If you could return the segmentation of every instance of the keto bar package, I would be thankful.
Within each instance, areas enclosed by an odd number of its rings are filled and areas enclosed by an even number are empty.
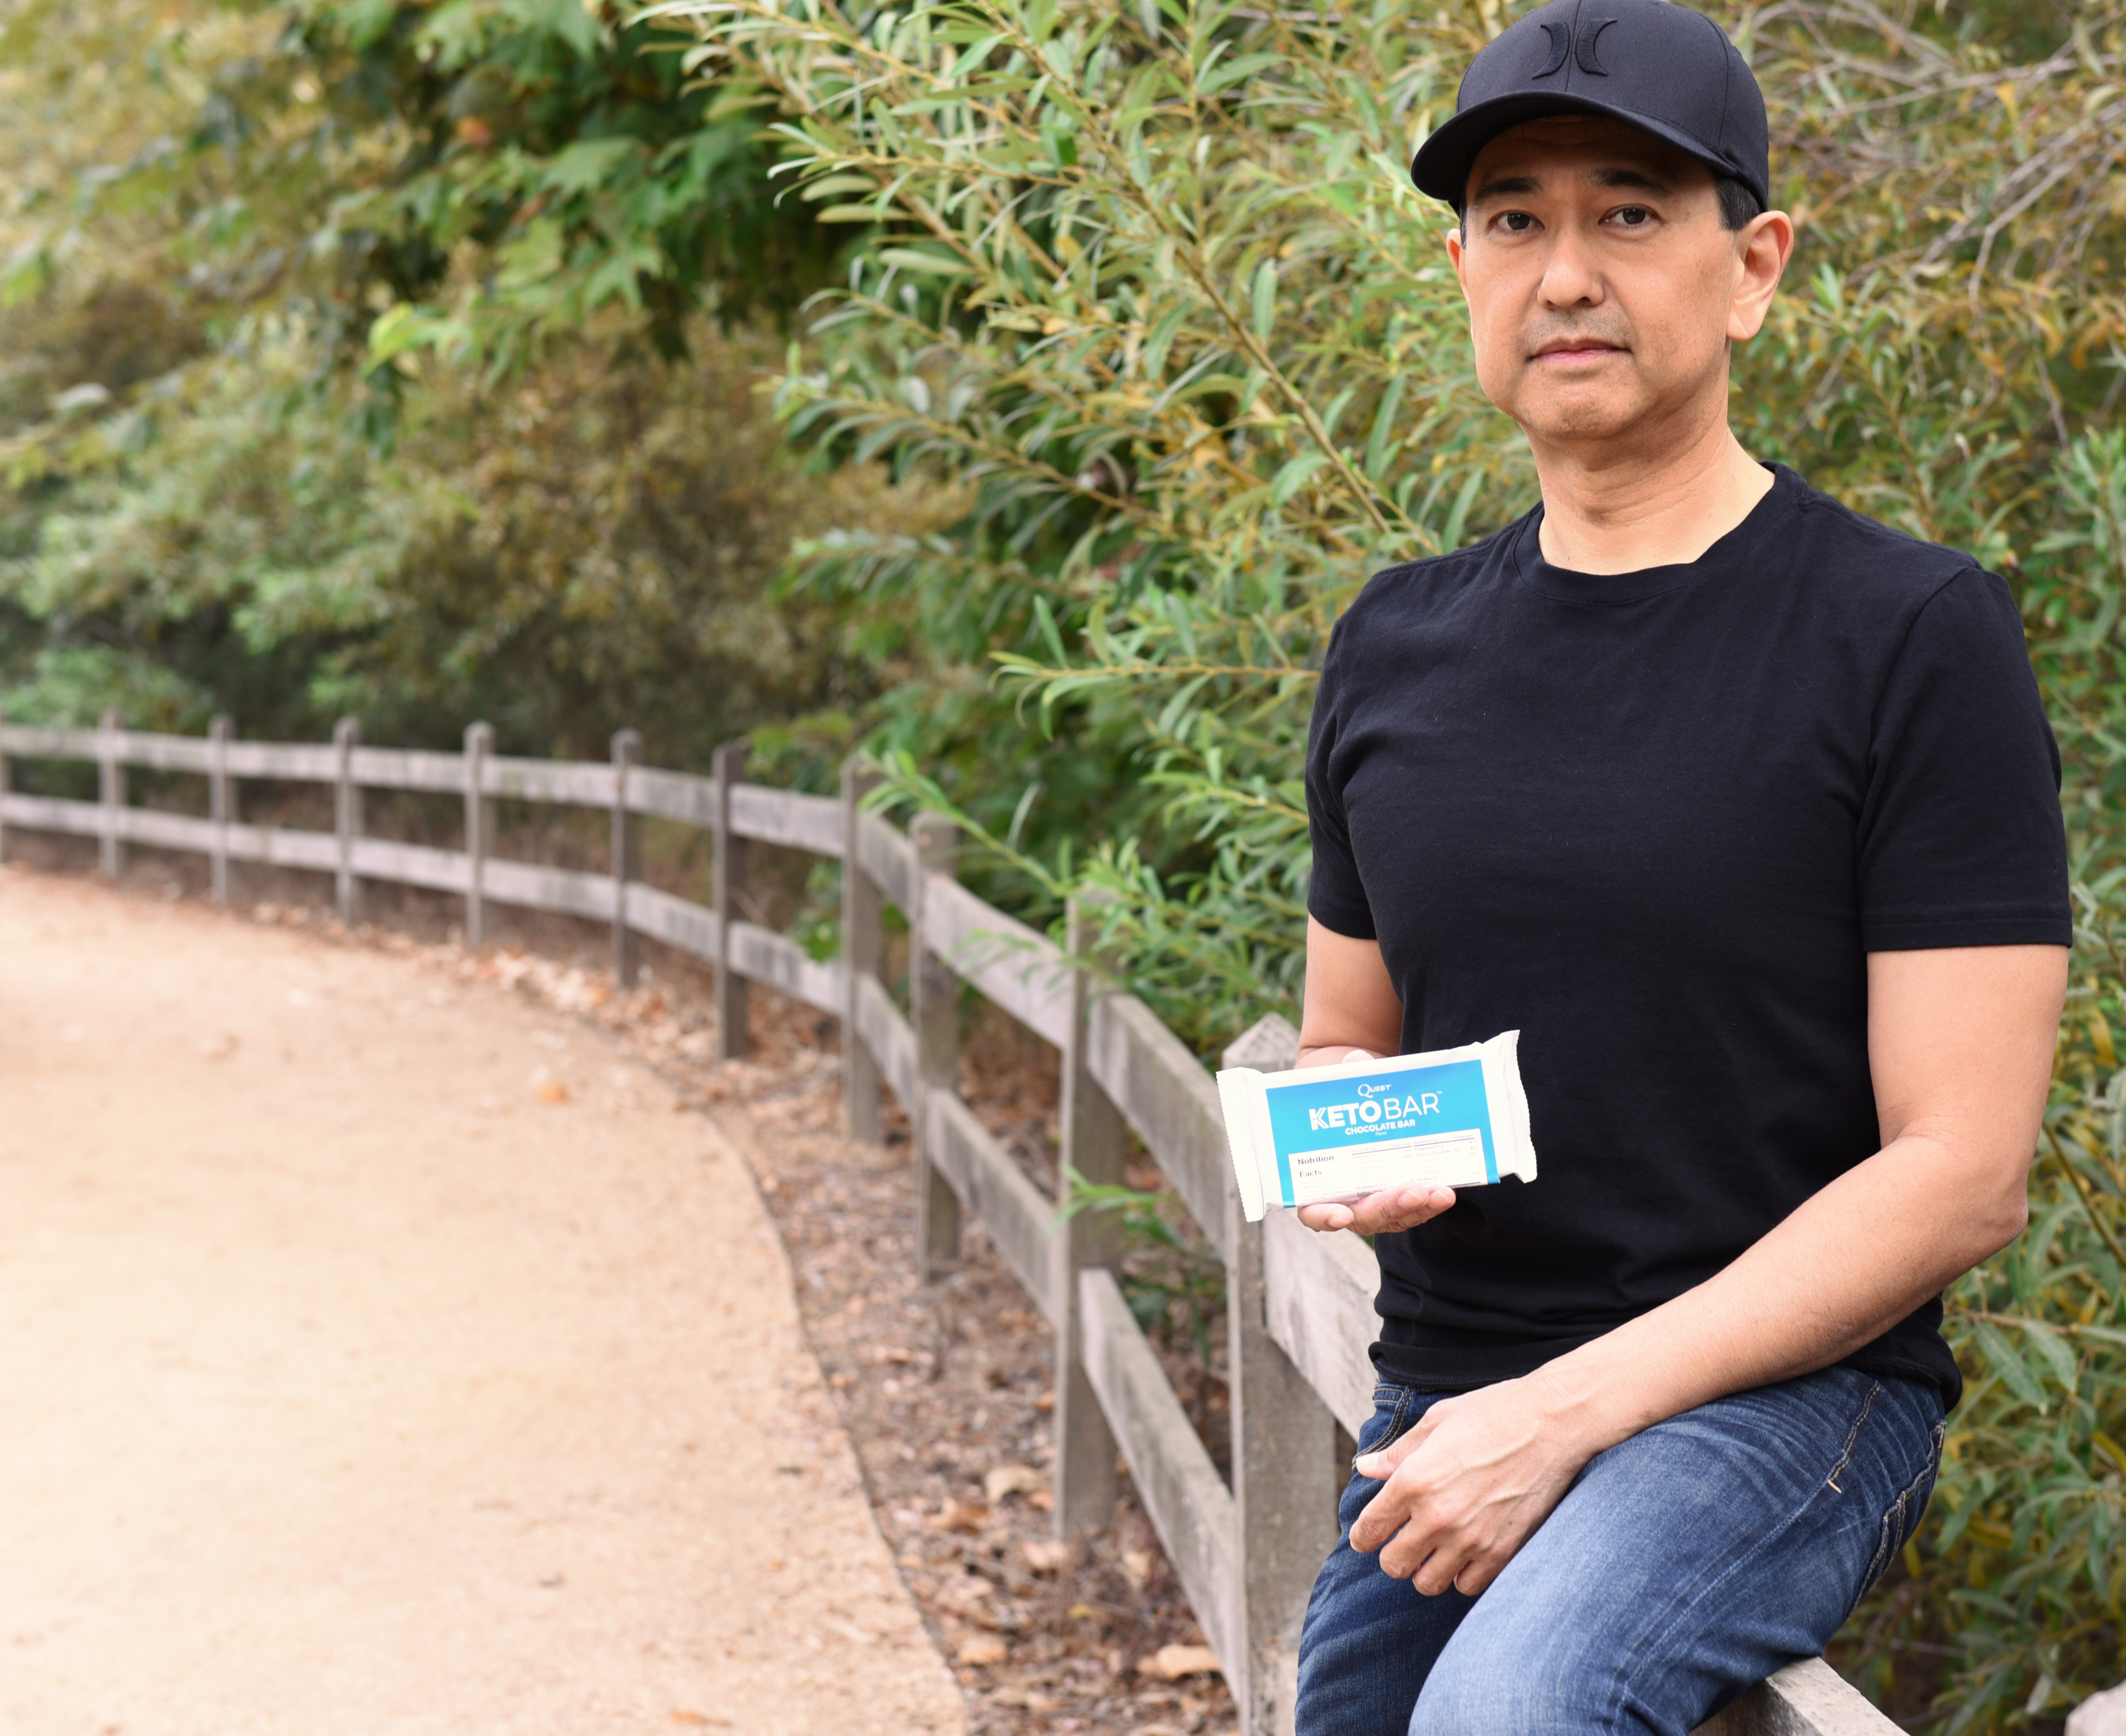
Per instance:
[[[1269,1206],[1351,1201],[1382,1188],[1433,1182],[1457,1187],[1495,1183],[1506,1174],[1533,1182],[1537,1168],[1514,1031],[1458,1049],[1267,1073],[1247,1068],[1221,1071],[1217,1082],[1232,1159],[1248,1220],[1259,1220]]]

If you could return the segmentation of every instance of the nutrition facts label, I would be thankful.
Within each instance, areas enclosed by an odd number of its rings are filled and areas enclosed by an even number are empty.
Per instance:
[[[1488,1182],[1481,1130],[1465,1129],[1371,1144],[1358,1149],[1345,1144],[1330,1149],[1288,1153],[1292,1196],[1284,1203],[1297,1205],[1401,1185],[1438,1183],[1451,1186],[1479,1186]]]

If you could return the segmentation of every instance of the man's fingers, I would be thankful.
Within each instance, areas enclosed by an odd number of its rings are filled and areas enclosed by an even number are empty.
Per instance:
[[[1439,1425],[1443,1413],[1453,1401],[1442,1400],[1430,1408],[1410,1429],[1384,1446],[1358,1456],[1354,1460],[1354,1468],[1363,1476],[1386,1481]]]
[[[1411,1577],[1415,1588],[1427,1597],[1439,1597],[1452,1588],[1458,1588],[1460,1576],[1475,1564],[1465,1559],[1457,1559],[1459,1553],[1450,1549],[1435,1550]]]
[[[1387,1481],[1423,1438],[1419,1428],[1414,1427],[1411,1431],[1382,1448],[1358,1456],[1354,1461],[1354,1467],[1360,1475],[1376,1480]]]
[[[1454,1589],[1472,1598],[1480,1596],[1495,1579],[1503,1569],[1504,1563],[1486,1556],[1477,1556],[1467,1562],[1452,1582]]]
[[[1321,1201],[1297,1208],[1299,1219],[1311,1229],[1325,1232],[1349,1229],[1363,1234],[1391,1234],[1418,1225],[1449,1209],[1456,1201],[1453,1191],[1443,1186],[1422,1185],[1378,1191],[1352,1205]]]
[[[1469,1558],[1466,1545],[1450,1531],[1443,1531],[1415,1517],[1378,1551],[1379,1565],[1390,1577],[1411,1580],[1415,1589],[1427,1596],[1439,1596],[1453,1582],[1455,1573]]]
[[[1377,1552],[1382,1569],[1393,1578],[1410,1579],[1415,1589],[1427,1597],[1438,1597],[1453,1587],[1475,1596],[1472,1587],[1488,1584],[1499,1569],[1491,1564],[1488,1550],[1473,1542],[1463,1524],[1443,1523],[1415,1512],[1408,1523]]]
[[[1373,1497],[1354,1523],[1350,1534],[1351,1547],[1363,1553],[1372,1552],[1393,1540],[1412,1517],[1416,1498],[1410,1491],[1390,1480]]]
[[[1456,1199],[1452,1189],[1439,1185],[1422,1185],[1379,1191],[1357,1203],[1349,1227],[1366,1234],[1392,1234],[1419,1225],[1452,1207]]]
[[[1401,1535],[1410,1536],[1409,1527],[1426,1492],[1422,1482],[1406,1474],[1399,1475],[1406,1460],[1419,1449],[1437,1423],[1441,1406],[1436,1406],[1407,1432],[1387,1446],[1354,1461],[1359,1474],[1384,1483],[1355,1521],[1351,1533],[1352,1547],[1363,1553],[1379,1549]]]
[[[1385,1546],[1392,1544],[1402,1531],[1407,1529],[1408,1507],[1389,1501],[1385,1490],[1362,1513],[1349,1533],[1350,1547],[1362,1554],[1381,1550],[1384,1568],[1388,1559]]]
[[[1379,1565],[1389,1577],[1410,1579],[1414,1589],[1428,1597],[1440,1597],[1451,1588],[1472,1598],[1480,1595],[1496,1578],[1503,1565],[1484,1554],[1472,1554],[1458,1539],[1430,1536],[1420,1540],[1410,1536],[1418,1527],[1413,1523],[1379,1553]]]

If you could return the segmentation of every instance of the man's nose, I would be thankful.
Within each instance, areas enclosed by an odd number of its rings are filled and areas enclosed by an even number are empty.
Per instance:
[[[1558,309],[1595,305],[1605,299],[1605,290],[1594,252],[1577,225],[1564,224],[1555,230],[1538,290],[1539,298],[1545,307]]]

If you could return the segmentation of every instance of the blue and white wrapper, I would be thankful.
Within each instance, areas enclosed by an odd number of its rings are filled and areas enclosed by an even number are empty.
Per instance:
[[[1249,1068],[1222,1070],[1217,1082],[1232,1159],[1247,1219],[1259,1220],[1269,1206],[1351,1201],[1386,1187],[1433,1184],[1462,1187],[1495,1183],[1508,1174],[1533,1182],[1538,1168],[1517,1056],[1518,1031],[1509,1031],[1485,1042],[1445,1050],[1266,1073]]]

